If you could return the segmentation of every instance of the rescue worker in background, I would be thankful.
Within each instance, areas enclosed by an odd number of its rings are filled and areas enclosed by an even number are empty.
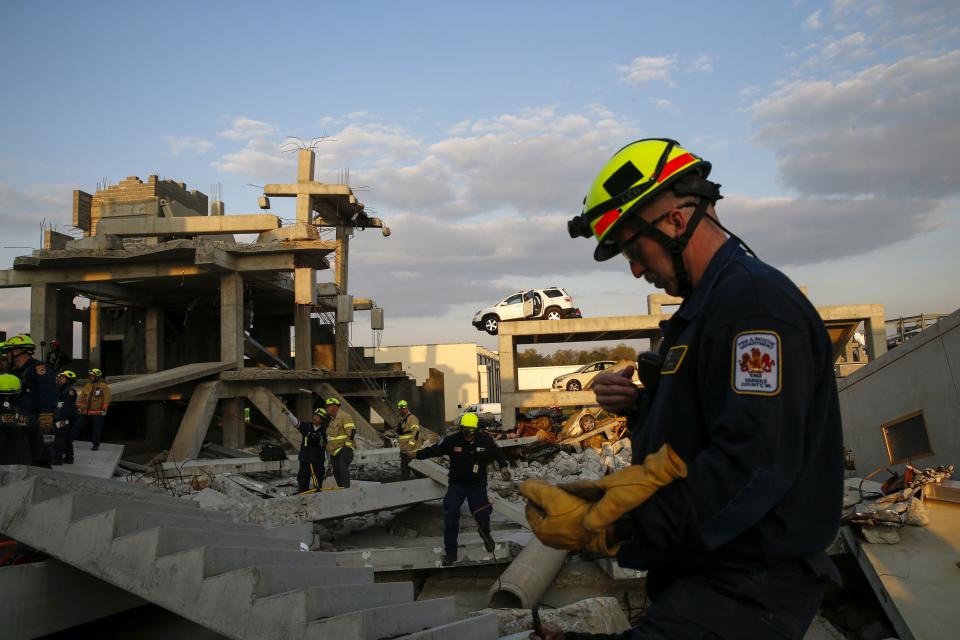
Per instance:
[[[354,447],[353,436],[356,427],[349,413],[341,411],[340,401],[332,396],[325,401],[325,410],[330,415],[330,420],[326,429],[326,449],[329,454],[334,477],[339,487],[344,488],[350,488],[350,465],[354,456]]]
[[[593,236],[599,241],[593,257],[599,262],[623,254],[634,276],[684,300],[672,317],[660,324],[664,339],[642,393],[632,383],[633,368],[597,375],[592,385],[601,407],[628,417],[635,465],[597,481],[554,486],[532,480],[520,489],[529,500],[527,514],[534,532],[548,545],[570,549],[587,548],[616,556],[621,566],[648,570],[647,586],[652,605],[636,627],[617,638],[802,638],[822,599],[827,582],[840,577],[825,552],[838,530],[842,496],[842,436],[831,341],[814,306],[785,275],[765,264],[719,222],[714,206],[720,198],[719,185],[707,179],[711,165],[670,139],[649,139],[631,143],[616,153],[592,184],[581,215],[569,222],[571,236]],[[545,638],[583,638],[579,634],[544,628]],[[640,365],[652,361],[646,353]]]
[[[407,480],[411,478],[411,472],[409,468],[409,459],[422,445],[421,428],[418,418],[410,412],[407,400],[401,400],[396,404],[402,420],[397,424],[398,444],[400,451],[400,472],[401,480]]]
[[[55,435],[53,464],[73,464],[74,460],[73,442],[71,432],[79,417],[77,406],[78,395],[74,385],[76,374],[70,370],[62,370],[57,377],[57,383],[60,389],[55,417]]]
[[[318,407],[314,412],[312,421],[301,421],[291,412],[286,412],[292,424],[301,434],[302,438],[298,455],[299,467],[297,476],[298,486],[298,493],[303,493],[309,490],[312,482],[314,490],[321,490],[324,476],[324,470],[326,435],[326,429],[330,419],[324,408]]]
[[[92,427],[92,451],[97,451],[100,445],[105,417],[109,407],[111,396],[109,385],[101,380],[102,376],[101,369],[93,368],[88,371],[88,381],[83,387],[78,397],[77,404],[80,415],[78,422],[72,433],[72,440],[77,440],[88,424]]]
[[[59,340],[55,339],[50,342],[50,350],[47,354],[45,359],[48,365],[57,373],[66,367],[72,360],[70,356],[63,351]]]
[[[461,508],[465,499],[478,525],[478,529],[487,551],[492,553],[495,549],[495,543],[490,532],[490,518],[492,507],[487,496],[487,466],[492,459],[497,461],[503,481],[509,481],[511,477],[507,461],[502,451],[490,435],[478,430],[479,421],[476,413],[466,413],[461,417],[458,432],[445,438],[438,443],[415,452],[411,457],[421,460],[446,455],[449,459],[448,487],[443,501],[444,519],[444,538],[445,554],[442,560],[442,566],[450,566],[458,560],[458,535]]]
[[[8,355],[11,373],[21,379],[21,389],[19,410],[21,415],[27,418],[28,423],[27,432],[30,439],[35,464],[39,466],[50,466],[52,456],[54,437],[54,416],[59,390],[56,383],[56,376],[49,366],[33,357],[36,348],[33,339],[27,333],[11,337],[4,345],[4,349]]]
[[[21,381],[17,376],[6,373],[0,375],[0,465],[29,465],[33,463],[33,456],[27,429],[28,425],[27,418],[19,413],[19,409],[21,389]]]

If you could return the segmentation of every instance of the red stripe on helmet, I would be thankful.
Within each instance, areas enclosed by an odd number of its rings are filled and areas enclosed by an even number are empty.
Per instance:
[[[685,153],[667,162],[657,179],[657,182],[662,182],[684,166],[692,162],[696,161],[696,157],[689,153]]]
[[[621,214],[621,209],[614,209],[602,215],[593,225],[595,234],[598,238],[602,238],[611,225],[618,220]]]

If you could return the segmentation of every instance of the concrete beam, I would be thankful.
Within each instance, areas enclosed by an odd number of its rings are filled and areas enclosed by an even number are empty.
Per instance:
[[[380,432],[375,429],[350,403],[348,400],[329,384],[325,383],[315,383],[313,386],[315,392],[325,398],[335,397],[340,401],[342,405],[351,415],[354,419],[358,434],[369,440],[376,442],[381,442],[381,437]]]
[[[198,384],[194,391],[187,409],[167,458],[171,462],[181,462],[188,459],[193,459],[198,456],[215,411],[219,399],[218,388],[221,383],[215,381]]]
[[[341,518],[353,515],[387,510],[442,498],[446,490],[428,478],[414,480],[330,490],[269,500],[263,504],[264,525],[279,526],[309,521],[320,521]]]
[[[226,447],[237,449],[245,446],[245,429],[246,425],[244,411],[244,398],[228,398],[221,400],[221,418],[223,445]]]
[[[40,341],[49,342],[57,337],[57,317],[58,311],[57,306],[58,298],[56,289],[51,285],[35,285],[31,289],[30,330],[31,335],[38,346]]]
[[[264,186],[264,195],[271,197],[295,197],[299,195],[322,196],[343,196],[347,197],[352,195],[352,190],[348,185],[336,184],[330,184],[315,182],[300,182],[296,184],[268,184]]]
[[[168,477],[205,475],[209,474],[238,473],[244,474],[277,471],[282,467],[279,461],[264,462],[258,457],[245,457],[243,458],[206,459],[192,459],[181,464],[163,463],[161,467],[164,476]],[[399,449],[395,447],[378,449],[356,449],[353,464],[375,464],[388,461],[395,461],[399,459]],[[297,454],[290,454],[287,459],[289,464],[296,465],[298,461]]]
[[[286,405],[275,395],[267,389],[260,387],[253,387],[248,392],[246,396],[267,419],[294,448],[299,452],[301,436],[298,430],[292,426],[288,418]]]
[[[258,233],[281,227],[281,222],[277,216],[268,214],[247,214],[223,216],[195,216],[166,218],[154,217],[102,218],[97,225],[97,233],[125,237],[172,236],[193,236],[200,235]]]
[[[147,373],[158,373],[162,368],[162,358],[164,347],[163,333],[164,335],[163,309],[156,307],[148,307],[146,311],[145,326],[145,351],[146,369]]]
[[[144,375],[137,376],[110,384],[112,401],[138,400],[137,396],[143,393],[153,392],[176,385],[213,375],[236,367],[236,362],[222,361],[220,362],[208,362],[194,363]]]

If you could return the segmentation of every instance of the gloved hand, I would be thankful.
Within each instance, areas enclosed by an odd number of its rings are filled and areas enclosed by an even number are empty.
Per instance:
[[[508,482],[512,480],[512,475],[508,467],[504,467],[500,469],[501,477],[503,481]]]
[[[53,432],[54,428],[54,421],[52,413],[40,413],[38,416],[38,425],[42,434],[49,434]]]
[[[528,499],[527,518],[538,538],[549,546],[563,549],[578,550],[582,548],[614,556],[620,545],[608,546],[606,531],[623,515],[639,506],[658,490],[678,478],[687,477],[686,464],[666,443],[656,452],[647,456],[642,465],[634,465],[595,481],[583,481],[554,486],[541,481],[525,481],[520,488],[520,493]]]
[[[105,416],[107,415],[107,411],[106,410],[102,410],[100,413],[101,416]]]

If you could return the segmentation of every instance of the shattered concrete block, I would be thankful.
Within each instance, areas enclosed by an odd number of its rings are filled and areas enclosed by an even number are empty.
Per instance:
[[[610,597],[597,597],[579,601],[561,608],[550,610],[541,610],[540,615],[543,623],[557,626],[564,631],[607,634],[620,633],[629,629],[630,625],[616,598]],[[478,613],[495,612],[498,619],[498,631],[501,636],[532,630],[532,615],[529,609],[488,609]]]
[[[862,527],[863,535],[868,542],[875,544],[899,544],[901,539],[897,528],[882,525],[874,526],[865,526]]]

